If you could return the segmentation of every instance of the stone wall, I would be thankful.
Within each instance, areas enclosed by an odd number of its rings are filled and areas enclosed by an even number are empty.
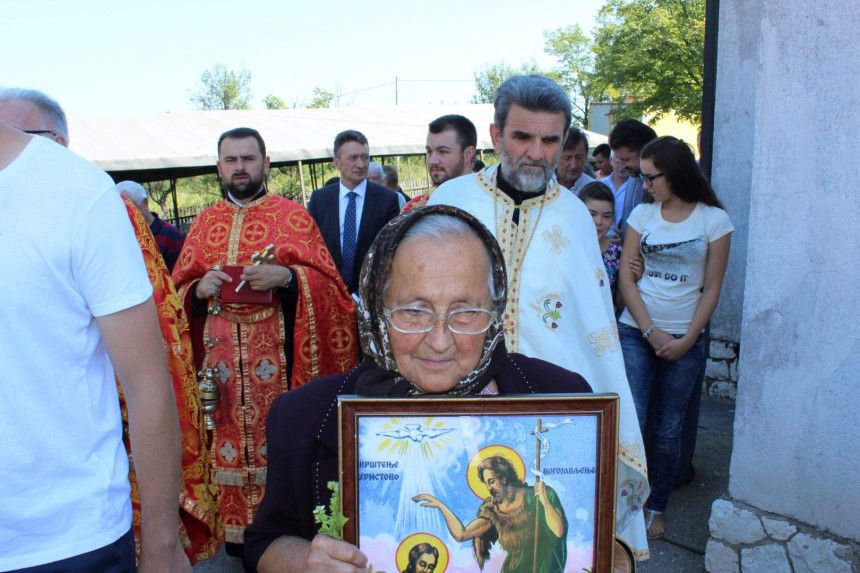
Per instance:
[[[703,390],[707,396],[735,400],[737,393],[739,350],[740,344],[732,340],[711,337],[708,358],[705,371],[705,385]]]
[[[860,564],[860,546],[855,542],[828,535],[820,530],[782,516],[770,514],[754,507],[732,500],[720,499],[713,502],[709,525],[711,537],[706,547],[705,566],[707,573],[856,573]]]

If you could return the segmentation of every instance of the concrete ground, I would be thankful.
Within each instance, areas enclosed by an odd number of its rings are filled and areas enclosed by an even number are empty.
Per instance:
[[[708,522],[711,504],[727,492],[733,432],[734,402],[702,398],[696,449],[693,460],[696,474],[691,483],[674,489],[666,515],[667,531],[664,539],[650,542],[651,559],[638,565],[637,572],[642,573],[704,573],[704,552],[709,537]],[[243,569],[239,558],[228,557],[223,550],[214,558],[193,567],[195,573],[242,573]]]
[[[673,491],[666,514],[666,533],[663,539],[650,542],[651,559],[639,564],[638,573],[704,573],[704,554],[709,535],[708,522],[712,502],[727,492],[733,433],[734,402],[711,399],[702,397],[696,447],[693,459],[696,475],[689,484],[678,487]]]

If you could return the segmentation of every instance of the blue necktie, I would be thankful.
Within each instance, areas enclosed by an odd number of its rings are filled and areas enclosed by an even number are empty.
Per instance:
[[[353,275],[353,271],[355,259],[356,239],[356,210],[355,199],[357,194],[351,191],[347,195],[348,203],[345,215],[344,224],[342,255],[343,266],[342,269],[342,274],[344,281],[349,289],[352,290]]]

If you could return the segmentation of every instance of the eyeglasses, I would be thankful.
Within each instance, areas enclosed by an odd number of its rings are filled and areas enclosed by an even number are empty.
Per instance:
[[[410,334],[426,333],[432,330],[439,316],[436,312],[430,309],[419,307],[398,307],[394,308],[384,308],[384,315],[393,328],[401,333]],[[495,318],[495,312],[479,308],[463,308],[453,310],[442,316],[448,329],[453,333],[471,335],[479,334],[488,330]]]
[[[53,137],[57,136],[57,132],[50,130],[25,130],[24,133],[33,135],[37,135],[46,136],[44,135],[49,134]]]
[[[648,183],[649,185],[653,185],[654,181],[659,178],[663,176],[665,174],[662,172],[659,173],[651,175],[642,174],[643,179],[644,179],[643,183]]]

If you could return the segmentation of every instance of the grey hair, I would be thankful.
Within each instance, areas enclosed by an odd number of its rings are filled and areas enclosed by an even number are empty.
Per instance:
[[[466,221],[447,214],[434,214],[423,217],[408,229],[403,235],[400,242],[400,248],[409,242],[425,240],[433,240],[475,238],[484,246],[482,239]],[[488,266],[488,277],[487,282],[493,306],[496,311],[502,312],[505,294],[505,285],[497,285],[495,281],[495,275],[493,271],[493,262],[489,252],[484,247]],[[383,290],[383,296],[390,286],[391,276],[389,271]]]
[[[503,82],[496,91],[494,97],[494,104],[495,110],[494,123],[502,133],[512,105],[517,105],[529,111],[551,113],[563,113],[565,117],[565,126],[564,133],[566,134],[571,124],[572,116],[571,100],[564,89],[551,79],[540,75],[530,75],[526,76],[514,76]]]
[[[130,199],[133,203],[137,204],[148,198],[145,188],[137,182],[127,180],[119,183],[116,186],[117,191],[122,195]]]
[[[0,101],[21,100],[29,102],[36,106],[43,113],[47,115],[52,128],[56,132],[60,135],[67,141],[69,141],[66,115],[59,103],[42,92],[37,90],[17,88],[4,88],[0,90]]]
[[[385,174],[383,169],[381,165],[375,162],[370,162],[368,168],[368,176],[371,172],[378,171],[381,180],[385,180]]]

